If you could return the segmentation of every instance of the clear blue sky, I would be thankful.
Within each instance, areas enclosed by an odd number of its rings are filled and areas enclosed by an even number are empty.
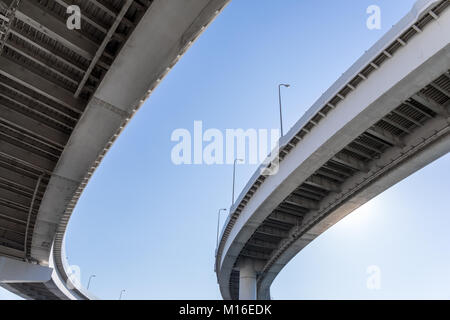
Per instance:
[[[70,221],[66,242],[69,264],[80,265],[85,286],[90,274],[97,274],[91,285],[92,292],[103,299],[117,299],[121,289],[127,289],[124,299],[219,299],[220,295],[213,270],[217,214],[219,208],[230,206],[232,166],[174,166],[170,157],[174,143],[170,141],[171,132],[178,128],[192,129],[194,120],[202,120],[205,128],[278,128],[277,84],[283,82],[292,83],[293,87],[284,91],[285,128],[290,128],[323,92],[359,57],[412,7],[414,0],[321,0],[311,1],[289,0],[233,0],[158,87],[117,141],[89,183]],[[389,190],[364,206],[327,231],[299,254],[282,272],[271,287],[274,299],[385,298],[450,298],[450,261],[448,246],[450,242],[450,217],[446,198],[450,190],[450,156],[447,155]],[[380,5],[382,12],[382,30],[369,31],[366,27],[366,8],[373,4]],[[381,290],[373,291],[366,288],[366,267],[377,264],[381,269]],[[239,192],[255,170],[255,166],[241,165],[237,169],[236,187]],[[0,298],[14,298],[10,294],[1,289]]]

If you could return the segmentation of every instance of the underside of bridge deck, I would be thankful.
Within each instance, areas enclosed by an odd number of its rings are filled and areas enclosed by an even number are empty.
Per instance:
[[[88,182],[106,154],[130,120],[158,85],[195,41],[227,4],[229,0],[198,0],[190,1],[168,0],[0,0],[0,257],[10,265],[25,263],[30,270],[41,270],[30,266],[40,266],[53,270],[51,280],[30,282],[20,274],[11,281],[0,274],[0,285],[26,298],[35,299],[95,299],[80,286],[74,286],[68,275],[63,244],[67,226],[76,204]],[[79,17],[80,29],[76,23]]]
[[[20,259],[30,260],[31,239],[38,210],[53,170],[70,136],[93,93],[112,64],[119,51],[151,4],[152,0],[37,0],[0,0],[1,22],[0,89],[0,254]],[[68,18],[67,7],[77,5],[81,11],[81,29],[70,30],[65,24]]]

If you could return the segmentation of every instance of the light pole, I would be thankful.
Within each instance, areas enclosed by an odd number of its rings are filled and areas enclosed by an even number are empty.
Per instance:
[[[222,211],[226,211],[228,209],[222,208],[224,209],[219,209],[218,214],[217,230],[217,236],[216,247],[216,251],[217,251],[219,239],[219,231],[220,219],[220,215]]]
[[[241,161],[241,162],[244,160],[240,159],[236,159],[234,160],[233,169],[233,178],[232,195],[232,201],[231,206],[235,205],[234,204],[234,200],[235,186],[235,173],[236,169],[235,171],[237,161]]]
[[[122,289],[124,290],[121,290],[119,298],[120,301],[122,298],[123,293],[127,290]]]
[[[96,277],[96,275],[94,274],[90,276],[89,279],[87,287],[87,289],[88,291],[90,286],[91,280],[91,279]]]
[[[283,126],[282,111],[282,107],[281,92],[281,88],[282,86],[288,88],[291,86],[288,84],[280,84],[278,85],[279,97],[279,103],[280,119],[281,137],[283,137]]]

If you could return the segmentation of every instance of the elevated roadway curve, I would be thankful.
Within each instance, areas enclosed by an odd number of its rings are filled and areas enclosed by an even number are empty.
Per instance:
[[[123,129],[154,89],[208,25],[226,5],[227,0],[0,0],[0,249],[0,285],[27,299],[95,299],[89,293],[69,279],[65,258],[63,241],[66,228],[77,201],[96,168]],[[77,4],[81,11],[81,29],[70,30],[66,25],[67,7]]]
[[[419,0],[411,11],[334,83],[280,141],[278,173],[266,176],[263,165],[255,173],[232,208],[222,232],[216,254],[216,272],[223,299],[270,299],[270,286],[278,274],[289,261],[315,238],[348,214],[393,185],[450,151],[450,0]]]

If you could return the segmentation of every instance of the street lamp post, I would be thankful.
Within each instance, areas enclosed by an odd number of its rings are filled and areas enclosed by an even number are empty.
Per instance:
[[[241,161],[241,162],[244,160],[240,159],[236,159],[234,160],[233,169],[233,178],[232,195],[232,201],[231,206],[235,205],[234,204],[235,185],[235,177],[236,165],[237,161]]]
[[[121,290],[119,298],[120,301],[122,298],[123,293],[127,290]]]
[[[279,105],[280,119],[281,137],[283,137],[283,127],[282,110],[282,105],[281,92],[281,88],[282,86],[288,88],[291,86],[288,84],[280,84],[278,85],[279,97]]]
[[[218,211],[218,216],[217,229],[217,233],[216,248],[216,253],[217,251],[219,239],[219,233],[220,219],[220,215],[222,211],[226,211],[228,209],[223,208]]]
[[[96,277],[96,275],[94,274],[90,276],[88,282],[87,289],[88,291],[90,286],[91,280],[91,279]]]

